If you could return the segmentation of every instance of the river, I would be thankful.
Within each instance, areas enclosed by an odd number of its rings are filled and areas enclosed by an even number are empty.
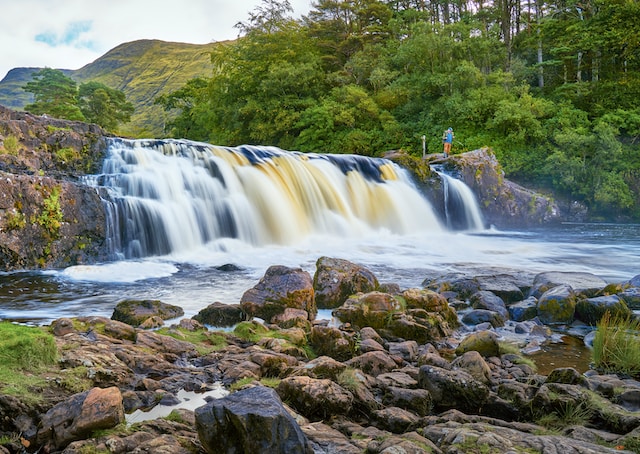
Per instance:
[[[425,279],[449,273],[482,274],[497,272],[534,274],[548,270],[591,272],[610,282],[623,281],[640,273],[637,260],[640,255],[640,224],[564,224],[550,228],[513,231],[485,228],[474,195],[458,181],[449,181],[451,207],[463,218],[440,220],[426,198],[416,189],[406,171],[387,160],[348,155],[305,154],[268,147],[245,146],[232,148],[188,141],[112,139],[101,173],[87,178],[86,183],[106,189],[110,195],[104,202],[108,215],[108,241],[112,249],[112,260],[104,263],[74,266],[57,270],[0,273],[0,319],[46,325],[56,318],[95,315],[110,317],[116,304],[123,299],[157,299],[182,307],[187,318],[214,302],[238,303],[244,291],[255,285],[270,265],[300,267],[313,275],[317,259],[324,256],[346,259],[371,268],[381,282],[395,282],[403,288],[420,287]]]

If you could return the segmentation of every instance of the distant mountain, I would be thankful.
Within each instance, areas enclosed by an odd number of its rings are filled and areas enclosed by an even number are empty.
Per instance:
[[[179,89],[190,79],[197,77],[210,77],[212,69],[209,52],[219,43],[211,43],[202,45],[168,42],[157,40],[138,40],[117,46],[93,62],[77,70],[61,70],[68,76],[81,83],[93,80],[124,92],[127,98],[136,108],[130,123],[122,125],[118,133],[124,136],[147,137],[164,137],[163,127],[166,120],[166,114],[160,106],[154,105],[154,101],[157,96]],[[26,92],[21,88],[32,79],[32,74],[43,68],[14,68],[0,82],[0,104],[15,110],[20,110],[33,100],[31,93]]]

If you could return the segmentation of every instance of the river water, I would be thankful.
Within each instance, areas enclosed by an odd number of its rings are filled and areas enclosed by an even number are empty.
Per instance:
[[[405,170],[384,159],[347,155],[302,154],[269,147],[246,146],[231,148],[189,141],[112,139],[101,174],[87,178],[87,184],[103,187],[110,195],[105,201],[112,261],[57,270],[0,273],[0,319],[46,325],[56,318],[95,315],[110,317],[116,304],[123,299],[157,299],[182,307],[187,318],[214,302],[238,303],[244,291],[255,285],[270,265],[300,267],[313,275],[317,259],[324,256],[346,259],[371,268],[381,282],[395,282],[403,288],[420,287],[424,280],[449,273],[482,274],[497,272],[534,274],[553,270],[591,272],[610,282],[627,280],[640,273],[640,224],[565,224],[549,228],[510,232],[485,227],[474,195],[459,182],[445,177],[446,199],[453,201],[445,220],[440,219],[428,200],[418,191]],[[460,215],[452,222],[454,211]]]
[[[343,258],[369,267],[381,282],[396,282],[403,288],[420,287],[425,278],[451,273],[475,275],[497,272],[534,274],[544,271],[577,271],[594,273],[609,282],[625,281],[640,273],[640,224],[565,224],[552,228],[523,231],[500,231],[493,229],[471,233],[441,231],[424,234],[397,235],[385,232],[354,238],[314,235],[294,244],[254,246],[237,240],[222,239],[190,251],[142,259],[130,259],[58,270],[0,273],[0,319],[46,325],[56,318],[90,315],[100,315],[110,317],[116,304],[126,298],[158,299],[184,308],[185,316],[189,317],[213,302],[238,303],[243,293],[257,283],[269,265],[282,265],[302,268],[314,274],[316,260],[322,256]]]

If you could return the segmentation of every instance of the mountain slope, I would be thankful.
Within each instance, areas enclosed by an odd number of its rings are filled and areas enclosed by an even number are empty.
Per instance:
[[[124,92],[127,98],[136,108],[131,122],[120,127],[118,134],[126,136],[145,137],[162,137],[166,115],[162,108],[154,104],[155,97],[179,89],[191,78],[210,76],[212,68],[210,53],[216,43],[202,45],[168,42],[157,40],[138,40],[117,46],[93,62],[77,70],[62,70],[80,84],[92,80]],[[32,78],[32,74],[42,68],[17,68],[11,70],[0,83],[0,104],[13,109],[21,109],[32,100],[32,95],[21,89]]]

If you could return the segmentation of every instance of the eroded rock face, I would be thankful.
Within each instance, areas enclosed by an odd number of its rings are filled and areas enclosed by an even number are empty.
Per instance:
[[[108,253],[105,243],[105,215],[101,199],[95,189],[76,182],[79,176],[97,170],[106,146],[104,138],[106,134],[97,125],[53,119],[10,110],[0,106],[0,270],[7,270],[61,267],[93,262],[105,259]]]

